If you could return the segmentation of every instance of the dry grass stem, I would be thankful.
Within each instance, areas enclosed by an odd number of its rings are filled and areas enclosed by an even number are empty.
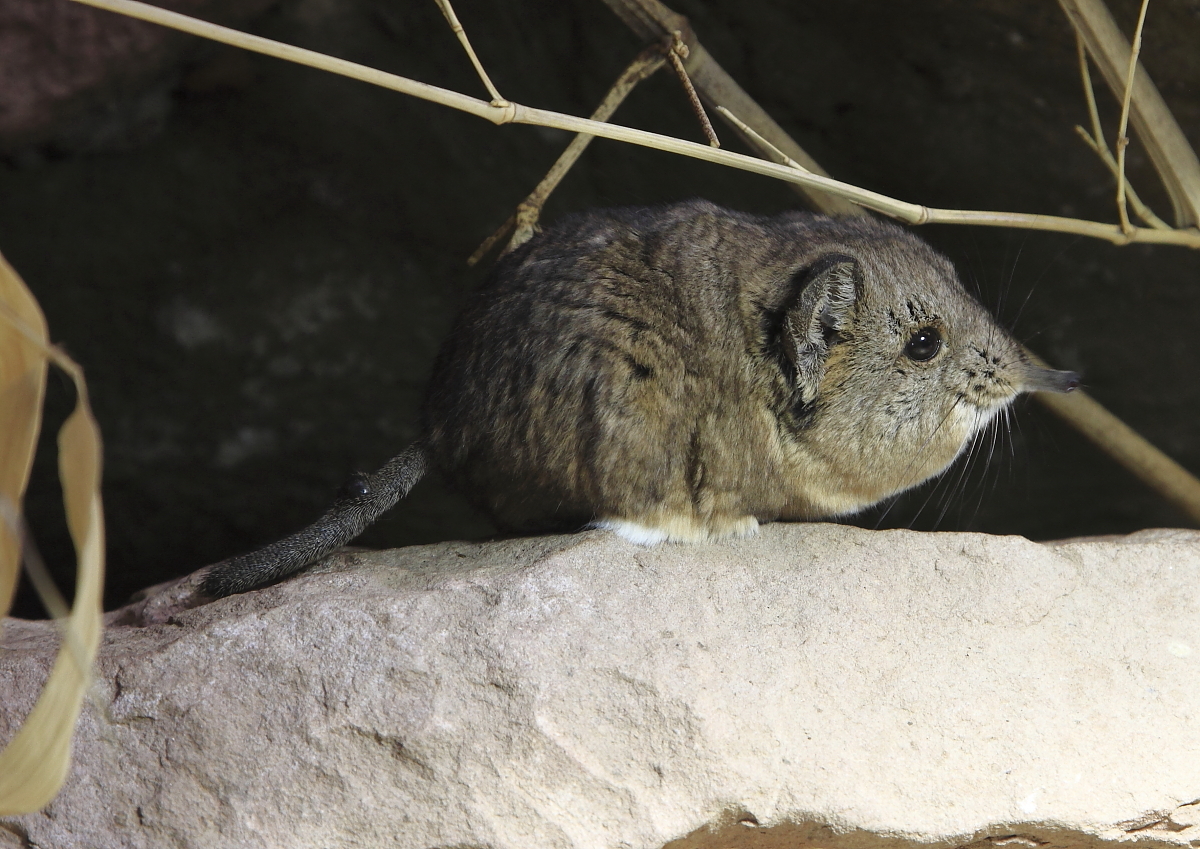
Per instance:
[[[1100,121],[1088,63],[1087,53],[1081,36],[1077,35],[1076,40],[1080,73],[1092,129],[1091,133],[1077,125],[1075,129],[1082,139],[1097,155],[1116,179],[1120,170],[1105,141]],[[1129,203],[1140,220],[1147,225],[1156,229],[1170,229],[1169,225],[1156,215],[1140,198],[1126,178],[1125,182]]]
[[[804,172],[811,173],[799,163],[794,160],[755,130],[739,118],[730,110],[723,106],[718,106],[717,111],[749,140],[762,152],[779,164]]]
[[[1090,73],[1087,52],[1082,36],[1076,33],[1077,56],[1079,62],[1081,79],[1083,85],[1092,131],[1091,135],[1097,144],[1107,152],[1108,150],[1099,116],[1095,95]]]
[[[22,538],[22,559],[25,573],[39,599],[52,619],[62,621],[70,615],[70,606],[66,601],[37,550],[29,530],[23,518],[6,499],[0,506],[0,512],[10,531]],[[78,647],[72,645],[72,649],[78,652]]]
[[[666,54],[683,86],[693,110],[711,146],[717,148],[721,146],[719,140],[696,91],[684,66],[683,61],[689,54],[689,49],[683,41],[680,31],[676,30],[671,35],[671,42]]]
[[[690,49],[686,68],[700,95],[711,104],[725,106],[804,170],[651,133],[510,103],[502,109],[454,92],[199,21],[132,0],[75,0],[269,55],[331,71],[465,111],[496,123],[527,123],[612,139],[707,161],[779,179],[801,188],[815,208],[831,214],[860,214],[856,204],[912,224],[957,223],[1055,231],[1103,239],[1116,244],[1155,243],[1200,248],[1200,231],[1193,226],[1200,218],[1200,163],[1144,71],[1136,76],[1133,86],[1131,117],[1171,195],[1180,229],[1132,228],[1065,217],[982,211],[933,209],[895,199],[830,178],[717,64],[692,37],[687,21],[656,0],[603,0],[640,36],[651,42],[679,30]],[[1101,0],[1058,0],[1113,87],[1111,54],[1128,60],[1129,52]],[[1087,405],[1059,406],[1072,425],[1086,433],[1102,426],[1088,419]],[[1175,495],[1190,503],[1191,494],[1175,490]],[[1157,451],[1160,461],[1173,462]]]
[[[1156,215],[1140,198],[1130,183],[1125,180],[1127,201],[1139,219],[1148,226],[1156,229],[1169,230],[1170,226]],[[1110,171],[1115,179],[1118,173],[1118,164],[1101,138],[1098,142],[1083,126],[1076,125],[1075,130],[1089,148],[1093,150]]]
[[[1149,0],[1142,1],[1129,59],[1120,119],[1116,142],[1117,146],[1117,207],[1122,229],[1128,233],[1132,228],[1128,216],[1126,201],[1125,159],[1129,139],[1127,134],[1129,115],[1142,40],[1142,34]]]
[[[1157,448],[1083,391],[1075,391],[1066,396],[1040,392],[1036,396],[1041,403],[1068,423],[1158,494],[1200,525],[1200,480]]]
[[[78,2],[146,20],[224,43],[354,78],[476,115],[497,124],[527,124],[583,133],[685,156],[778,179],[839,197],[910,224],[947,223],[1032,229],[1069,233],[1101,239],[1117,244],[1158,243],[1200,248],[1200,230],[1157,230],[1138,227],[1127,233],[1117,225],[1065,217],[1003,212],[937,209],[903,201],[814,173],[805,172],[749,156],[635,129],[510,103],[500,108],[469,96],[317,53],[211,24],[132,0],[73,0]],[[688,71],[702,92],[695,70]]]
[[[542,208],[548,198],[595,137],[589,134],[577,134],[535,188],[500,227],[480,245],[467,261],[468,265],[473,266],[483,259],[499,241],[512,232],[512,237],[505,249],[505,253],[529,240],[536,231]],[[635,86],[659,70],[666,61],[663,46],[651,45],[643,50],[617,79],[591,117],[595,121],[606,122]]]
[[[742,119],[804,170],[825,177],[829,176],[738,84],[707,51],[697,39],[686,18],[674,12],[657,0],[602,0],[641,39],[650,42],[679,33],[688,50],[685,66],[691,80],[704,102],[713,107],[723,106]],[[853,216],[866,214],[862,207],[838,195],[825,192],[814,186],[790,183],[790,187],[811,209],[834,216]],[[747,143],[754,147],[753,140],[745,136]],[[741,134],[736,125],[731,123],[732,127]]]
[[[1128,70],[1132,49],[1116,25],[1102,0],[1058,0],[1074,29],[1082,39],[1110,89],[1118,99],[1123,99],[1127,90],[1132,89],[1129,119],[1171,198],[1175,225],[1180,228],[1196,226],[1200,221],[1200,161],[1144,68],[1139,68],[1130,87]]]
[[[449,0],[436,0],[440,9],[468,56],[491,98],[491,105],[499,107],[507,106],[508,101],[500,95],[475,52],[462,26],[457,17]]]

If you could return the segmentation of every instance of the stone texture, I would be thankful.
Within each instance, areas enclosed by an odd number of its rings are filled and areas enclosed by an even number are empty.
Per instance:
[[[415,438],[421,394],[439,345],[488,263],[468,271],[463,262],[514,210],[569,142],[565,134],[529,127],[500,127],[382,89],[146,26],[85,49],[102,15],[63,0],[0,0],[0,102],[89,56],[124,63],[146,56],[153,69],[123,77],[144,99],[102,85],[79,90],[83,114],[101,116],[70,143],[3,156],[23,143],[0,129],[0,248],[40,300],[53,334],[85,369],[104,439],[110,607],[123,604],[131,592],[290,533],[320,515],[352,471],[375,469]],[[1057,3],[1040,0],[845,0],[671,0],[726,70],[833,175],[874,191],[930,206],[1072,215],[1115,222],[1115,182],[1071,128],[1088,123],[1073,35]],[[1200,471],[1200,342],[1196,252],[1180,248],[1116,247],[1090,239],[992,228],[935,226],[917,231],[954,259],[969,287],[1048,362],[1084,373],[1087,391],[1189,470]],[[855,521],[875,525],[1012,533],[1047,539],[1178,525],[1189,520],[1030,402],[995,449],[985,440],[972,470]],[[587,115],[641,45],[600,0],[454,0],[458,16],[501,93],[527,105]],[[473,95],[486,93],[435,3],[425,0],[287,0],[235,27]],[[591,207],[671,202],[698,196],[755,214],[795,207],[797,198],[780,182],[603,140],[592,145],[552,197],[544,221]],[[1193,143],[1200,137],[1200,2],[1152,2],[1141,57]],[[485,537],[493,531],[433,477],[367,534],[362,544],[378,548]],[[25,507],[41,553],[65,586],[75,557],[61,514],[53,423],[71,410],[71,393],[51,380],[48,424]],[[613,118],[619,123],[699,141],[702,136],[678,80],[663,74],[639,87]],[[1132,184],[1164,216],[1168,208],[1138,140],[1127,151]],[[224,24],[260,0],[162,0]],[[1133,31],[1138,0],[1107,0],[1125,34]],[[1097,95],[1111,145],[1120,103],[1102,90]],[[50,45],[54,55],[20,60],[20,36]],[[163,119],[158,136],[102,117]],[[42,615],[33,593],[21,593],[25,616]],[[36,138],[61,139],[65,126],[52,122]],[[75,23],[70,10],[96,15],[94,23]],[[747,149],[719,128],[728,149]],[[109,14],[112,27],[142,27]]]
[[[51,142],[71,148],[107,149],[137,146],[160,130],[170,106],[169,91],[178,84],[179,66],[197,53],[197,43],[168,29],[65,0],[6,0],[0,8],[0,151]],[[156,5],[216,22],[237,24],[262,12],[275,0],[170,0]]]
[[[0,845],[44,847],[544,847],[1010,845],[1090,846],[1111,841],[1200,847],[1200,533],[1170,530],[1044,546],[1016,537],[864,530],[834,525],[772,525],[755,538],[708,546],[639,548],[600,532],[479,544],[456,543],[340,556],[321,570],[269,589],[180,613],[165,624],[109,628],[94,697],[78,726],[77,761],[65,790],[46,811],[0,824]],[[0,741],[9,739],[48,664],[53,633],[46,624],[7,620],[0,664]],[[115,613],[114,621],[136,622],[137,608]]]

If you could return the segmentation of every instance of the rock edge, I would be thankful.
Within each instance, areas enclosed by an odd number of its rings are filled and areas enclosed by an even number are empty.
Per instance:
[[[1200,532],[1169,531],[1040,545],[1021,538],[780,524],[752,538],[707,546],[640,548],[602,532],[478,544],[456,543],[338,556],[319,570],[280,585],[179,613],[164,624],[110,627],[101,652],[95,699],[80,718],[74,768],[64,791],[44,812],[0,822],[0,846],[244,846],[565,847],[980,846],[1200,845]],[[10,738],[49,666],[54,637],[47,624],[6,620],[0,662],[0,743]]]

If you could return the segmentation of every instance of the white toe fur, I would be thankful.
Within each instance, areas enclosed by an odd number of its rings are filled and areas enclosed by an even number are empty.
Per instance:
[[[595,523],[594,527],[614,532],[619,536],[637,545],[649,546],[658,544],[669,539],[667,532],[661,529],[647,527],[636,523],[618,519],[603,519]]]
[[[713,541],[733,537],[747,537],[756,534],[760,525],[754,516],[745,516],[716,527],[703,528],[690,521],[669,522],[665,525],[652,527],[623,519],[607,518],[594,522],[593,527],[610,531],[637,545],[650,546],[665,542],[681,542],[692,543]]]
[[[746,516],[732,523],[720,534],[713,534],[714,538],[729,537],[736,537],[743,538],[752,536],[757,534],[760,526],[758,520],[752,516]]]

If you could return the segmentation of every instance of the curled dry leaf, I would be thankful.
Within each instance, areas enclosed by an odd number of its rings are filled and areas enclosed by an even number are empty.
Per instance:
[[[0,610],[9,610],[20,564],[20,536],[11,523],[17,517],[29,476],[40,423],[46,376],[46,359],[38,346],[46,346],[47,332],[43,316],[35,300],[7,263],[0,256],[0,299],[5,315],[0,324],[0,518]],[[13,322],[21,322],[36,342],[31,341],[13,326]]]
[[[100,639],[104,546],[103,520],[99,489],[101,458],[99,431],[90,409],[81,369],[63,353],[50,346],[44,317],[34,298],[8,263],[0,255],[0,515],[0,599],[9,610],[20,564],[20,504],[28,479],[40,424],[47,363],[52,362],[65,370],[75,383],[78,404],[59,433],[59,466],[68,526],[76,549],[78,567],[74,606],[62,623],[62,645],[43,692],[17,734],[0,753],[0,817],[38,810],[51,800],[65,779],[70,761],[71,738],[90,679],[90,671]]]

